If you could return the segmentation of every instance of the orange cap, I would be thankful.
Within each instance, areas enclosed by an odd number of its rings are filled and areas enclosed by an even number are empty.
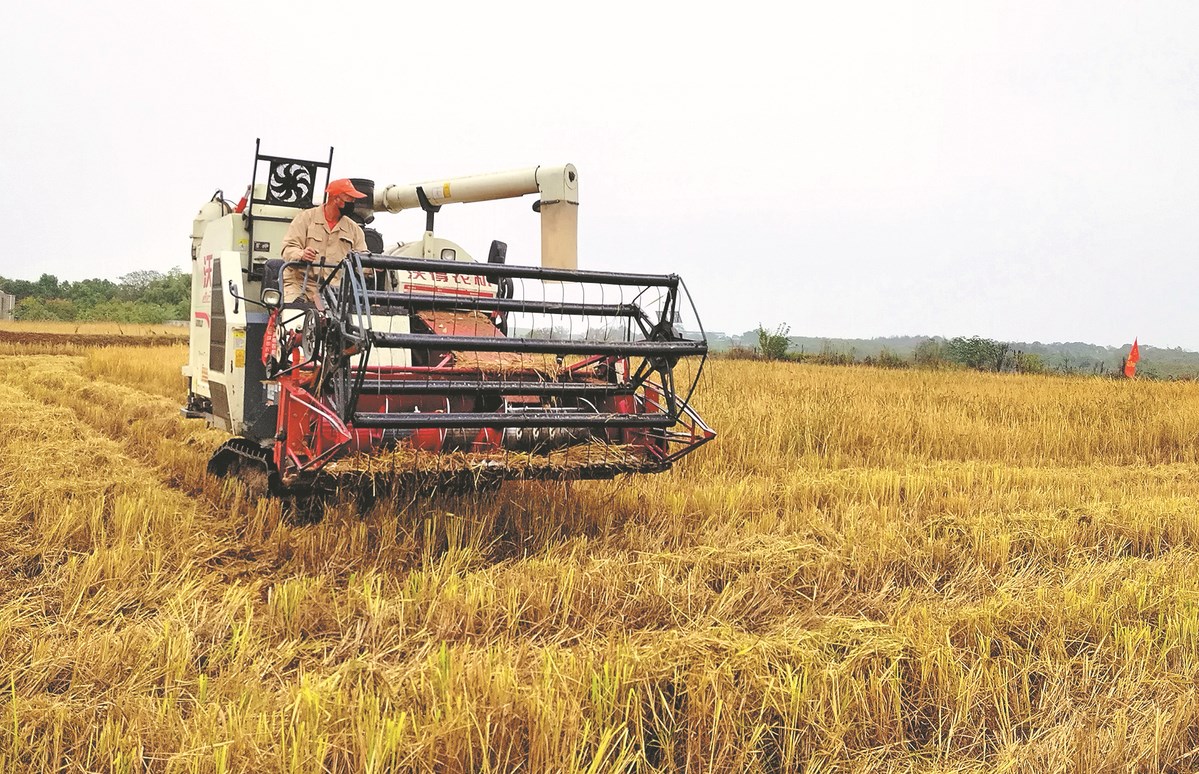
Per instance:
[[[364,198],[367,195],[357,190],[349,179],[338,179],[330,182],[326,189],[326,194],[329,198],[335,195],[342,194],[354,199]]]

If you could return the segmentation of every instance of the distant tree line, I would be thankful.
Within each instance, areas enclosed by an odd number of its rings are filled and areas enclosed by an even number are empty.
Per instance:
[[[20,320],[82,321],[105,321],[158,324],[171,320],[186,320],[190,314],[191,276],[175,267],[165,274],[155,271],[136,271],[120,277],[117,282],[105,279],[89,279],[77,281],[60,281],[55,275],[43,274],[35,281],[0,278],[0,290],[16,297],[14,317]]]
[[[961,368],[993,372],[1085,374],[1118,376],[1121,372],[1125,350],[1081,343],[1053,344],[1005,342],[978,336],[945,338],[937,337],[897,337],[867,340],[819,340],[788,336],[789,327],[785,325],[769,330],[760,325],[757,329],[743,335],[726,351],[730,357],[775,360],[787,360],[830,365],[865,365],[890,368]],[[1199,376],[1199,353],[1142,346],[1138,375],[1149,378],[1194,378]],[[819,342],[819,347],[811,347],[812,342]]]
[[[1022,351],[1014,344],[976,336],[968,337],[957,337],[947,340],[929,339],[917,346],[913,354],[913,364],[928,367],[954,365],[981,371],[1035,373],[1044,373],[1050,370],[1041,355]]]

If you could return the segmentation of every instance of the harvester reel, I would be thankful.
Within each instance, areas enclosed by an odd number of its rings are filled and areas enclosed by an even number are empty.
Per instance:
[[[553,270],[463,263],[454,270],[492,280],[490,294],[442,295],[370,289],[362,269],[434,272],[445,264],[418,258],[353,253],[319,282],[319,303],[292,305],[293,322],[281,353],[292,366],[279,373],[278,431],[273,435],[273,464],[291,519],[318,519],[324,501],[358,490],[358,510],[368,510],[374,495],[396,492],[480,492],[510,478],[609,478],[627,472],[658,472],[714,436],[676,391],[673,369],[683,356],[706,355],[706,343],[680,337],[668,316],[678,289],[671,276],[571,272],[564,277],[585,290],[598,285],[600,300],[557,300],[517,295],[512,278],[557,280]],[[443,332],[461,317],[475,325],[481,315],[507,323],[509,314],[624,317],[624,339],[588,339],[552,331],[549,338],[519,335],[517,327],[490,335]],[[628,302],[604,303],[603,293],[641,292],[604,289],[606,280],[621,287],[643,284],[661,289],[657,309]],[[371,365],[373,351],[426,349],[450,354],[430,363]],[[398,306],[418,330],[399,332],[373,328],[372,311],[383,315]],[[394,449],[401,450],[378,470],[356,456]],[[243,472],[241,457],[223,463],[231,474]],[[239,449],[234,451],[256,465],[258,451]],[[435,325],[439,312],[447,325]],[[292,356],[302,346],[302,359]]]

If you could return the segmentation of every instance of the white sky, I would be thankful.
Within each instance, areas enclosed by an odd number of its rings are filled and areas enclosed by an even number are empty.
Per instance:
[[[955,2],[727,3],[545,3],[73,2],[52,1],[8,5],[1,26],[0,205],[12,224],[0,255],[0,275],[33,279],[46,271],[66,280],[188,265],[191,219],[217,187],[236,201],[249,181],[255,137],[268,153],[321,159],[335,145],[334,174],[400,183],[546,164],[575,163],[581,175],[580,268],[681,273],[708,329],[735,332],[787,322],[795,335],[848,337],[913,334],[980,335],[1010,340],[1130,342],[1199,349],[1199,4],[1192,2]],[[482,258],[492,238],[508,241],[510,263],[538,261],[537,221],[526,200],[445,207],[436,230]],[[413,211],[376,220],[388,242],[419,236],[424,214]]]

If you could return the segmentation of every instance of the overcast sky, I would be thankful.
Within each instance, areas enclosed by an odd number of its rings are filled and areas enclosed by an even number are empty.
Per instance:
[[[484,3],[50,2],[8,5],[1,28],[0,203],[11,227],[0,251],[0,276],[116,277],[135,269],[189,268],[189,234],[194,213],[219,188],[236,200],[249,182],[255,137],[268,153],[322,159],[334,145],[334,174],[401,183],[548,164],[574,163],[580,172],[580,268],[678,272],[689,286],[707,329],[734,332],[788,322],[793,334],[838,337],[917,334],[1120,344],[1199,347],[1199,2],[830,2],[785,4],[624,3]],[[509,242],[509,262],[538,262],[538,223],[526,200],[444,208],[437,230],[482,258],[493,237]],[[424,215],[410,211],[375,221],[389,243],[419,237]]]

